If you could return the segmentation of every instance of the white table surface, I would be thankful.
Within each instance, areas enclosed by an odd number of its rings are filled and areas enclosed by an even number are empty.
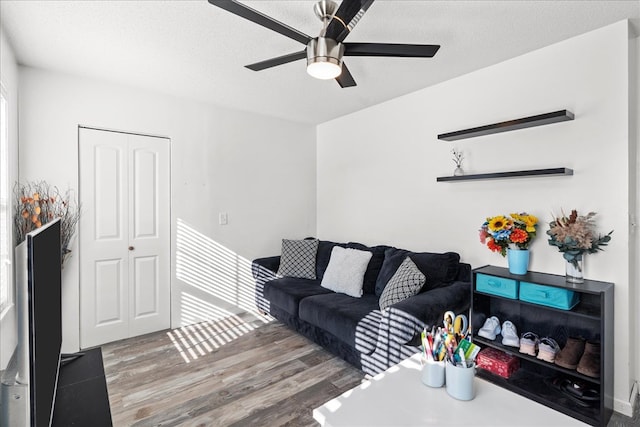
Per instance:
[[[472,401],[459,401],[449,396],[444,388],[431,388],[421,382],[420,353],[410,358],[322,405],[313,411],[313,418],[325,427],[362,427],[447,426],[525,426],[548,427],[583,426],[587,424],[481,379],[475,378],[476,395]]]

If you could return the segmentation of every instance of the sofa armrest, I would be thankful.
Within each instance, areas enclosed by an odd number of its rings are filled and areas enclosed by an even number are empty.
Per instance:
[[[274,279],[279,268],[280,260],[281,256],[274,256],[270,257],[258,258],[252,261],[252,272],[254,279],[258,280],[266,277],[264,276],[274,276],[268,280]]]
[[[455,280],[456,281],[470,282],[471,281],[472,269],[471,265],[466,263],[460,263],[459,266],[458,274]]]
[[[419,294],[396,303],[392,307],[416,318],[429,325],[439,324],[440,325],[443,321],[444,312],[451,310],[456,314],[466,313],[470,306],[471,286],[469,282],[462,282],[458,281],[443,287],[439,287]]]
[[[280,256],[268,257],[255,259],[252,263],[252,273],[256,282],[255,291],[255,303],[258,310],[264,313],[270,313],[270,303],[264,296],[264,285],[268,282],[277,278],[277,273],[280,261]]]
[[[392,305],[389,309],[389,326],[390,338],[399,343],[409,343],[416,345],[420,342],[415,340],[425,326],[442,325],[444,313],[450,310],[457,314],[467,314],[470,305],[471,287],[470,283],[458,281],[444,287],[440,287],[411,297]]]

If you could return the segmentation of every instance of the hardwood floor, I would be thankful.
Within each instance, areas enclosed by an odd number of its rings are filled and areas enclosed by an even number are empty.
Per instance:
[[[174,330],[160,332],[108,344],[102,347],[114,426],[317,426],[312,417],[312,409],[360,383],[364,376],[362,372],[327,352],[320,347],[276,321],[266,322],[249,314],[245,314]]]
[[[102,347],[114,426],[317,426],[311,415],[313,409],[359,384],[364,377],[362,372],[276,321],[268,322],[248,314],[243,314],[179,329],[159,332],[108,344]],[[608,425],[617,427],[638,426],[640,417],[637,404],[633,419],[615,412]]]

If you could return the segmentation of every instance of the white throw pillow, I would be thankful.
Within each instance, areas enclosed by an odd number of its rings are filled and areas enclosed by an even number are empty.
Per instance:
[[[336,246],[332,250],[330,260],[322,280],[321,286],[339,293],[343,293],[350,296],[358,298],[362,296],[363,280],[369,262],[372,256],[372,252]]]

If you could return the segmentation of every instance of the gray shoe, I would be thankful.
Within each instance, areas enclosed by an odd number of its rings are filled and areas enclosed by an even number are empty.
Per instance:
[[[502,331],[501,329],[502,339],[502,345],[509,346],[518,348],[520,345],[520,339],[519,341],[517,330],[514,324],[510,321],[505,321],[502,325]]]
[[[490,340],[495,340],[496,336],[501,332],[500,321],[496,316],[492,316],[486,320],[482,328],[479,330],[478,335],[482,337],[486,338]]]

